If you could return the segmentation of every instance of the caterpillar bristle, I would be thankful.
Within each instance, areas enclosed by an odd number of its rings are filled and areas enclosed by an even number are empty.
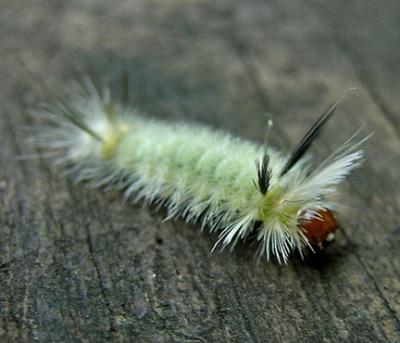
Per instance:
[[[257,173],[257,177],[258,181],[256,185],[261,194],[265,195],[268,191],[272,175],[272,171],[269,167],[270,158],[267,152],[268,151],[265,151],[261,161],[256,160]]]
[[[318,120],[314,123],[310,129],[301,140],[294,150],[280,173],[280,177],[281,176],[285,175],[304,155],[308,150],[312,144],[320,134],[324,127],[334,114],[336,110],[338,105],[342,101],[340,100],[332,106],[318,118]]]

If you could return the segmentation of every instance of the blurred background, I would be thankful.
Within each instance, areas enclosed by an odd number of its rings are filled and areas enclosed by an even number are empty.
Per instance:
[[[400,99],[399,95],[400,59],[400,3],[394,0],[376,1],[157,0],[122,0],[117,2],[101,0],[3,1],[0,5],[0,334],[4,341],[72,342],[76,341],[205,342],[393,342],[400,341],[400,249],[400,195],[398,181],[400,162]],[[137,108],[152,117],[203,123],[261,143],[265,133],[266,114],[271,115],[275,124],[269,140],[272,145],[286,152],[294,146],[322,111],[342,96],[348,88],[357,87],[357,91],[348,95],[322,137],[311,150],[319,161],[364,125],[363,134],[376,133],[366,145],[367,160],[342,189],[342,200],[348,207],[338,215],[342,228],[335,243],[322,259],[305,264],[296,258],[289,266],[281,267],[266,261],[256,265],[252,259],[252,248],[243,246],[233,253],[209,254],[216,237],[200,233],[196,226],[177,222],[162,223],[163,215],[150,208],[123,204],[119,197],[86,190],[58,178],[46,160],[20,160],[15,157],[36,152],[26,141],[26,131],[20,129],[36,124],[26,113],[41,101],[50,102],[54,94],[62,95],[69,81],[89,76],[107,82],[114,82],[122,70],[128,70],[132,78],[130,98]]]

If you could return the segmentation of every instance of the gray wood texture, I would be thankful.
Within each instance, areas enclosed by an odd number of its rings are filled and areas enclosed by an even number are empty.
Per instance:
[[[400,342],[400,194],[399,190],[400,150],[399,80],[400,76],[400,2],[364,0],[349,1],[163,0],[81,1],[9,0],[0,3],[0,342],[389,342]],[[24,139],[35,122],[25,113],[41,100],[48,101],[53,92],[62,94],[67,81],[85,73],[110,79],[120,65],[128,65],[135,75],[132,96],[138,108],[152,116],[203,123],[262,143],[265,129],[265,113],[271,113],[276,121],[270,142],[287,152],[322,111],[352,86],[359,90],[347,97],[312,153],[320,160],[364,124],[364,133],[376,132],[366,145],[368,160],[341,189],[341,200],[346,206],[338,215],[341,225],[336,242],[321,256],[303,262],[295,256],[288,265],[282,266],[264,261],[256,264],[253,259],[253,246],[243,244],[233,252],[209,253],[217,238],[179,220],[163,222],[165,212],[146,206],[124,204],[119,194],[108,194],[78,186],[60,176],[45,159],[16,159],[36,152]]]

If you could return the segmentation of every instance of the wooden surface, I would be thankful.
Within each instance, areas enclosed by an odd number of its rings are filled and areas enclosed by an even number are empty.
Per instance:
[[[400,1],[356,1],[166,0],[81,1],[9,0],[0,2],[0,164],[0,342],[400,342],[400,194],[399,189],[400,149],[399,81],[400,77]],[[341,189],[341,198],[347,206],[338,214],[342,227],[335,243],[320,257],[304,262],[294,257],[286,267],[264,261],[256,265],[253,260],[253,246],[243,245],[233,252],[209,254],[216,238],[180,221],[163,223],[165,212],[138,205],[123,204],[119,195],[87,190],[64,179],[44,159],[20,160],[15,157],[36,152],[26,141],[24,127],[34,125],[25,111],[56,92],[62,94],[65,82],[83,73],[110,78],[121,65],[129,65],[135,76],[132,96],[138,107],[152,116],[201,122],[262,143],[265,127],[265,113],[272,113],[275,121],[271,142],[283,150],[289,150],[321,112],[349,87],[357,87],[358,91],[346,99],[313,152],[317,159],[322,159],[361,126],[365,124],[364,133],[376,132],[366,146],[369,159]]]

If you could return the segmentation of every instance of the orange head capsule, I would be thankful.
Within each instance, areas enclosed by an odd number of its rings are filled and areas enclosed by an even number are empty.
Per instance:
[[[330,210],[326,209],[317,212],[318,216],[308,219],[301,219],[298,224],[299,228],[303,231],[309,242],[312,247],[315,248],[317,247],[321,249],[323,248],[325,243],[328,243],[333,241],[335,237],[335,232],[337,228],[337,222],[333,214]]]

